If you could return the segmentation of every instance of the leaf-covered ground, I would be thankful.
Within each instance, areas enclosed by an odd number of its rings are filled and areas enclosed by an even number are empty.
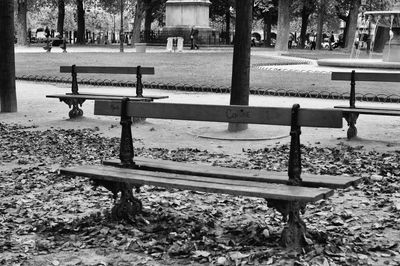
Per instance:
[[[136,196],[143,201],[144,212],[134,224],[112,221],[109,216],[112,198],[109,192],[101,188],[94,189],[88,179],[62,176],[56,172],[59,167],[81,164],[100,164],[102,159],[117,158],[119,140],[115,138],[104,138],[94,129],[74,130],[52,129],[38,132],[35,128],[0,123],[0,265],[178,265],[182,264],[233,265],[400,265],[400,182],[399,152],[386,153],[366,152],[362,147],[354,148],[344,145],[335,148],[303,147],[303,171],[320,174],[364,176],[366,181],[356,187],[337,191],[331,199],[308,205],[304,217],[310,233],[308,246],[300,254],[290,253],[279,247],[278,241],[283,225],[280,214],[269,208],[264,200],[260,199],[166,189],[144,186]],[[137,155],[163,159],[241,168],[263,168],[279,171],[286,171],[288,146],[280,146],[258,150],[244,150],[244,156],[236,157],[195,149],[136,149]]]

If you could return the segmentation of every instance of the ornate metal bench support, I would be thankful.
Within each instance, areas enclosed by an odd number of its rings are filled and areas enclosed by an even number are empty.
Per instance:
[[[283,220],[288,222],[282,232],[281,239],[281,244],[290,249],[298,250],[306,244],[304,237],[306,233],[306,226],[300,215],[301,212],[304,213],[306,203],[294,202],[279,200],[269,200],[267,205],[277,209],[283,216]],[[298,127],[298,111],[300,107],[298,104],[294,104],[292,110],[292,119],[290,135],[291,135],[291,139],[288,171],[289,179],[288,184],[295,186],[301,185],[302,181],[301,176],[301,161],[300,138],[301,130],[299,125]]]
[[[347,138],[350,139],[356,136],[357,136],[357,129],[355,125],[358,118],[359,114],[353,113],[345,113],[344,116],[347,122],[349,127],[347,133]],[[351,74],[350,88],[350,95],[349,104],[350,108],[355,108],[356,95],[355,94],[355,84],[356,86],[355,77],[355,70],[353,70]]]
[[[60,102],[61,101],[65,103],[71,108],[72,105],[72,108],[69,112],[69,116],[71,119],[82,116],[83,114],[83,110],[78,106],[82,106],[82,105],[85,101],[85,99],[64,98],[60,98]],[[72,79],[72,87],[71,89],[72,95],[79,95],[78,90],[77,75],[76,70],[76,66],[72,64],[72,71],[71,69]]]
[[[137,186],[127,183],[120,182],[102,181],[99,183],[112,192],[114,196],[115,204],[111,211],[111,215],[114,220],[120,220],[135,221],[135,216],[142,211],[142,204],[140,200],[134,197],[132,192],[135,187],[138,193],[141,186]],[[120,149],[120,158],[121,162],[124,167],[132,167],[134,164],[133,160],[134,154],[131,129],[132,119],[127,114],[127,104],[130,98],[124,98],[121,103],[121,119],[120,123],[122,126]]]
[[[121,119],[120,123],[122,127],[121,135],[120,152],[119,156],[122,164],[126,167],[130,167],[134,165],[133,159],[134,157],[134,152],[132,138],[131,128],[132,122],[132,118],[127,115],[127,103],[129,102],[129,98],[126,97],[122,99],[121,106]]]
[[[350,139],[357,136],[357,129],[355,125],[356,125],[357,120],[359,116],[359,114],[355,113],[344,113],[343,115],[345,119],[346,120],[349,127],[347,133],[347,138]]]
[[[71,119],[82,116],[83,114],[83,110],[79,108],[80,105],[81,107],[84,101],[85,103],[85,99],[81,99],[65,98],[60,98],[60,101],[66,103],[69,107],[70,109],[72,105],[72,108],[69,112],[69,116]]]
[[[142,79],[141,66],[137,66],[136,79],[137,77],[136,86],[136,96],[139,97],[143,97],[143,86]]]
[[[135,185],[127,183],[121,182],[110,181],[100,180],[94,180],[95,186],[103,186],[108,190],[113,193],[114,205],[111,210],[111,218],[114,220],[125,220],[129,222],[134,222],[137,214],[141,213],[142,209],[142,205],[141,201],[133,196],[133,188],[135,188]],[[136,186],[136,192],[139,192],[141,186]]]

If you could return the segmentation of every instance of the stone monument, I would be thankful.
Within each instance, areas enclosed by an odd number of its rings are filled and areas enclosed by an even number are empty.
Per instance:
[[[209,25],[209,12],[210,0],[168,0],[166,3],[166,25],[163,29],[163,36],[166,40],[169,37],[183,37],[185,43],[190,43],[190,33],[193,26],[199,31],[197,43],[202,44],[207,44],[214,43],[215,39],[215,33]]]

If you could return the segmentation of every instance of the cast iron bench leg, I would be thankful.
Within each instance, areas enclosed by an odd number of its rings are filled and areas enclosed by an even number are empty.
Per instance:
[[[137,186],[128,183],[112,181],[98,180],[93,180],[94,186],[102,186],[108,190],[113,193],[114,205],[111,210],[111,219],[118,221],[123,220],[133,222],[136,220],[136,215],[141,213],[142,209],[142,205],[141,201],[133,196],[133,189],[136,187],[136,192],[140,192],[140,186]]]
[[[83,114],[83,110],[78,107],[83,105],[82,104],[85,102],[85,99],[76,99],[64,98],[60,98],[60,101],[65,103],[71,108],[72,105],[72,109],[69,112],[69,116],[71,119],[82,116]]]
[[[355,127],[359,114],[353,113],[346,113],[345,112],[344,117],[347,122],[349,127],[347,133],[347,137],[348,139],[352,139],[352,138],[357,136],[357,130],[356,125]]]
[[[96,180],[95,185],[101,185],[113,193],[115,201],[115,203],[111,211],[111,217],[115,220],[126,220],[131,222],[135,221],[136,214],[139,214],[142,210],[142,204],[140,200],[134,197],[132,192],[134,187],[138,193],[140,189],[140,185],[136,185],[123,182],[117,182],[100,180]],[[126,115],[128,98],[124,98],[122,102],[121,113],[121,119],[120,123],[122,127],[120,151],[120,159],[123,165],[128,168],[132,167],[134,164],[133,160],[134,154],[131,129],[132,118]]]
[[[83,114],[83,110],[79,108],[79,104],[78,103],[74,103],[72,106],[72,108],[69,113],[69,116],[71,119],[82,116]]]

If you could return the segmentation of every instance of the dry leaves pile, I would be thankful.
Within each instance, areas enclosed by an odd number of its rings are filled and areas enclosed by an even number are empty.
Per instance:
[[[44,265],[33,263],[41,256],[47,256],[47,265],[169,265],[203,263],[217,265],[308,265],[400,265],[400,259],[400,181],[399,152],[389,153],[365,152],[362,147],[354,148],[343,145],[333,148],[303,147],[303,171],[320,174],[365,176],[367,181],[357,187],[337,191],[335,196],[328,200],[308,205],[304,218],[310,232],[309,245],[301,254],[289,253],[279,247],[278,240],[283,224],[278,213],[267,207],[264,200],[259,199],[165,189],[146,186],[137,195],[143,202],[144,212],[136,224],[119,223],[110,220],[109,211],[112,201],[110,193],[100,188],[93,190],[90,180],[83,178],[68,178],[57,174],[57,169],[61,166],[81,164],[100,164],[102,159],[117,157],[119,140],[101,137],[96,130],[66,130],[56,129],[41,131],[16,125],[0,124],[0,265]],[[288,146],[281,146],[259,150],[245,150],[244,155],[236,158],[194,149],[136,149],[137,155],[171,160],[204,163],[221,166],[286,171],[287,166]],[[62,259],[60,254],[67,252],[77,252],[92,249],[102,260],[89,260],[85,256]],[[144,258],[133,260],[124,259],[123,254],[142,254]]]

